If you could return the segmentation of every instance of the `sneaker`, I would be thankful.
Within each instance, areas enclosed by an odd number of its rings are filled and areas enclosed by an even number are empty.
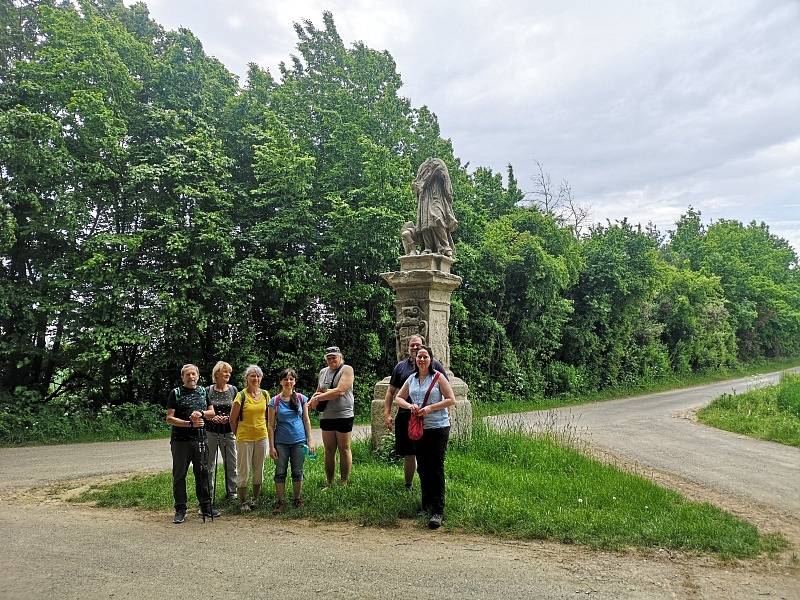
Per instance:
[[[405,486],[406,491],[410,492],[413,491],[413,484],[411,483],[406,483]]]
[[[174,515],[173,522],[175,524],[180,524],[184,522],[186,518],[186,511],[184,510],[176,510]]]
[[[235,502],[238,501],[238,494],[234,493],[232,494],[230,494],[226,497],[227,501],[231,502]]]
[[[247,502],[244,502],[240,504],[240,513],[248,513],[252,510],[250,506]]]
[[[302,498],[293,498],[292,503],[294,508],[301,508],[304,504]]]
[[[442,526],[443,516],[440,514],[435,514],[431,516],[427,526],[431,529],[437,529]]]
[[[213,519],[221,516],[221,512],[218,510],[214,508],[210,508],[203,511],[201,511],[201,515],[206,517],[209,518],[209,517]]]
[[[273,508],[272,513],[274,515],[282,514],[283,513],[285,508],[285,504],[283,500],[277,500]]]

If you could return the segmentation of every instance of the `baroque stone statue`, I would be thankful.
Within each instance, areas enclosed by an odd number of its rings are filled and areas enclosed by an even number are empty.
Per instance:
[[[411,221],[405,223],[401,232],[401,236],[406,254],[418,254],[417,246],[421,247],[421,253],[432,253],[452,257],[454,252],[452,233],[458,226],[458,222],[453,212],[453,190],[448,170],[444,162],[437,158],[428,158],[420,166],[412,186],[417,202],[417,222],[415,226]]]

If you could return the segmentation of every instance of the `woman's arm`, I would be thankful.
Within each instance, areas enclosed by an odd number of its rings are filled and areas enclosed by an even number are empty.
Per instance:
[[[275,460],[277,460],[278,456],[274,441],[275,441],[276,413],[276,407],[270,407],[268,402],[267,413],[268,411],[268,424],[267,429],[268,433],[270,457]]]
[[[229,422],[233,433],[236,434],[238,427],[239,419],[239,415],[241,411],[241,404],[244,400],[243,393],[236,396],[231,409],[229,418]],[[239,402],[236,401],[238,398]]]
[[[418,408],[415,404],[408,402],[409,394],[409,385],[410,377],[403,385],[395,398],[395,402],[399,407],[412,410],[412,412]]]
[[[424,409],[422,409],[422,414],[424,415],[437,410],[443,410],[455,404],[454,392],[450,383],[445,377],[439,377],[438,384],[442,399],[438,402],[426,405]]]
[[[309,449],[309,451],[313,453],[315,450],[315,445],[312,436],[310,420],[309,413],[309,409],[308,402],[303,402],[303,421],[306,437],[306,443]]]

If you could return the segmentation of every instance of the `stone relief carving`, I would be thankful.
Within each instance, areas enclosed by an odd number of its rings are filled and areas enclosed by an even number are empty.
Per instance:
[[[420,308],[415,305],[408,305],[401,308],[401,315],[395,326],[396,332],[396,352],[397,356],[403,358],[407,356],[408,341],[411,336],[420,335],[427,340],[428,334],[428,322],[420,318],[421,312]]]

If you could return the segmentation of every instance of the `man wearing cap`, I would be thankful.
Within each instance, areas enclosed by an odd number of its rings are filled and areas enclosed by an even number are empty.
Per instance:
[[[328,487],[333,484],[335,472],[335,454],[338,449],[340,480],[343,485],[347,485],[352,465],[351,442],[354,417],[354,396],[353,392],[354,372],[351,366],[344,364],[344,358],[338,346],[331,346],[325,349],[326,367],[320,371],[317,389],[309,401],[309,408],[321,411],[320,425],[325,453],[325,473]]]
[[[395,418],[392,418],[392,406],[396,395],[408,378],[415,373],[416,368],[415,361],[418,349],[425,343],[421,335],[412,335],[408,341],[408,358],[397,363],[392,373],[384,401],[385,427],[391,431],[393,424],[395,429],[395,454],[404,457],[404,479],[406,488],[411,491],[416,467],[416,460],[413,442],[408,437],[408,424],[410,416],[410,410],[400,408]],[[440,362],[434,359],[431,368],[442,373],[447,378],[446,370]]]

